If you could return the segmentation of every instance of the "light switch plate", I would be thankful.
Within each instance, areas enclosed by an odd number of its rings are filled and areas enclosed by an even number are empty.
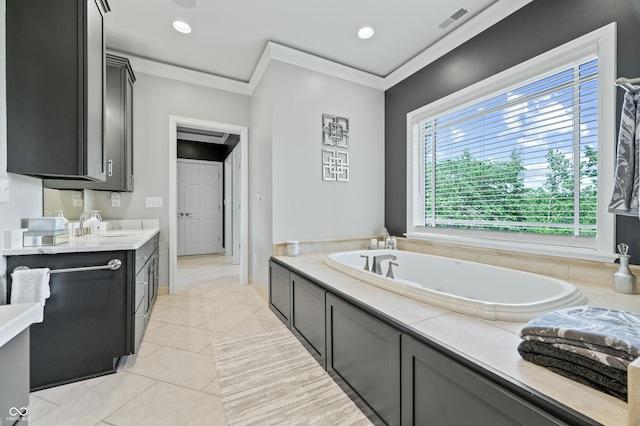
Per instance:
[[[10,202],[9,189],[9,180],[7,179],[0,179],[0,202],[5,203],[6,203]]]
[[[145,197],[145,207],[148,208],[162,208],[163,206],[163,198],[161,197]]]

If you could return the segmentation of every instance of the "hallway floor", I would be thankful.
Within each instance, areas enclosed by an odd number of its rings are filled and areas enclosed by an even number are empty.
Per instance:
[[[230,265],[230,257],[216,255],[180,257],[178,261],[177,290],[176,295],[159,295],[156,301],[138,354],[128,358],[126,363],[117,373],[32,393],[29,408],[30,424],[37,426],[74,425],[206,425],[225,426],[225,421],[211,349],[211,342],[217,339],[259,332],[284,326],[269,310],[266,302],[253,287],[239,284],[239,265]]]

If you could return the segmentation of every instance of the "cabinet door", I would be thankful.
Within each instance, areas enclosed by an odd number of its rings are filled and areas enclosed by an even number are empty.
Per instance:
[[[301,337],[305,346],[318,361],[326,369],[325,354],[325,299],[326,291],[309,281],[292,272],[291,275],[292,308],[291,323],[291,328],[294,333]]]
[[[400,332],[347,303],[328,293],[326,299],[327,369],[335,378],[335,375],[358,394],[365,403],[388,425],[400,425]]]
[[[269,264],[270,269],[269,290],[269,305],[271,309],[287,327],[290,327],[290,305],[291,301],[290,297],[291,293],[290,288],[290,280],[289,271],[283,267],[271,261]]]
[[[105,182],[86,182],[85,188],[100,190],[119,191],[133,191],[133,114],[132,109],[133,83],[135,79],[129,63],[128,59],[107,53],[106,60],[105,117],[105,146],[106,178]]]
[[[456,362],[437,351],[409,336],[402,334],[402,425],[418,425],[433,424],[445,426],[449,425],[453,426],[469,424],[500,426],[521,425],[552,425],[565,424]]]
[[[84,24],[86,29],[84,74],[84,89],[86,93],[84,99],[84,124],[83,145],[86,157],[84,159],[86,175],[93,180],[106,181],[104,128],[105,116],[104,100],[105,86],[105,42],[102,11],[96,0],[88,0]]]
[[[113,371],[115,359],[128,353],[128,327],[130,310],[127,305],[128,295],[128,269],[126,252],[97,252],[93,253],[65,253],[50,255],[11,256],[7,258],[7,270],[12,271],[16,266],[23,265],[34,268],[62,269],[104,265],[111,259],[119,259],[123,266],[115,271],[107,269],[86,271],[78,271],[50,274],[50,296],[45,302],[43,322],[30,325],[30,371],[31,389],[35,390]]]
[[[95,0],[63,0],[57,1],[22,0],[7,2],[6,12],[7,32],[7,167],[9,172],[45,177],[62,178],[77,178],[87,180],[104,180],[103,135],[104,50],[103,9]]]

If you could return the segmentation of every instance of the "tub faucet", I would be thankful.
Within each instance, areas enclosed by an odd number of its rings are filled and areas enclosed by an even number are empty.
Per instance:
[[[381,266],[381,261],[389,259],[394,261],[398,259],[395,255],[389,254],[383,254],[385,255],[381,255],[375,256],[373,258],[373,263],[371,272],[375,273],[379,275],[383,275],[382,269]]]
[[[370,271],[369,262],[369,256],[365,255],[360,255],[361,258],[365,258],[365,265],[363,269],[367,271]]]

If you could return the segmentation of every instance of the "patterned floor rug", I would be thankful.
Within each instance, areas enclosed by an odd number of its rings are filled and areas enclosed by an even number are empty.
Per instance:
[[[298,341],[287,328],[278,328],[268,332],[235,339],[214,341],[212,345],[224,410],[228,426],[245,425],[372,425],[367,418]]]

